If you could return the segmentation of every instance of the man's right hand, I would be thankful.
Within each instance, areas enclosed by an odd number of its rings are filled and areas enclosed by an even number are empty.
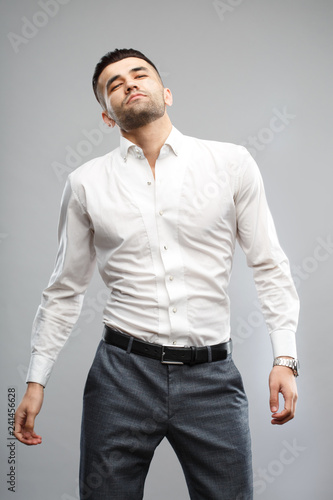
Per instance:
[[[42,406],[44,393],[44,387],[37,383],[29,382],[26,392],[22,400],[15,413],[15,428],[14,435],[19,441],[27,445],[36,445],[42,443],[42,438],[34,432],[34,426],[35,418],[39,412]]]

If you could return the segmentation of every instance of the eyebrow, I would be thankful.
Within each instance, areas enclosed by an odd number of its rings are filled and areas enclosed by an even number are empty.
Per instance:
[[[106,91],[108,94],[109,89],[113,82],[121,77],[121,75],[119,74],[112,77],[107,81],[106,86]],[[140,71],[149,71],[147,67],[141,66],[133,68],[130,71],[130,73],[132,73]]]

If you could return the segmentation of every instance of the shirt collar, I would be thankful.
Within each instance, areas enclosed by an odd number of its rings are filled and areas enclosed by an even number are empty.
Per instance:
[[[171,131],[160,151],[159,158],[160,159],[168,156],[172,151],[177,157],[183,140],[183,135],[173,126]],[[122,136],[120,136],[120,152],[123,159],[126,163],[129,153],[138,159],[144,159],[145,157],[142,149],[138,146]]]

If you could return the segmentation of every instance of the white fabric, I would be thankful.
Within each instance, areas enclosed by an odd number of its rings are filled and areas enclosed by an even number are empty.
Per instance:
[[[201,140],[185,136],[173,128],[156,162],[155,179],[141,149],[121,136],[119,148],[102,157],[91,160],[70,174],[63,194],[59,227],[59,249],[55,269],[45,290],[33,325],[31,361],[27,380],[46,384],[54,363],[79,316],[84,295],[97,261],[99,271],[110,293],[104,312],[104,323],[148,342],[203,346],[223,342],[230,338],[230,311],[227,291],[237,237],[246,255],[248,265],[252,267],[259,298],[271,338],[274,356],[296,356],[295,334],[298,318],[299,304],[288,261],[278,242],[272,218],[268,208],[259,169],[246,149],[232,144]]]

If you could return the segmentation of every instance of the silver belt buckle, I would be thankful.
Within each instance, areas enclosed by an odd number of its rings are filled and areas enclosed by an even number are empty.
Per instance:
[[[164,364],[182,365],[185,363],[178,361],[173,361],[165,360],[164,358],[165,354],[164,347],[178,348],[179,347],[185,347],[185,345],[183,344],[176,344],[178,345],[170,344],[163,344],[162,346],[162,350],[161,363]]]

